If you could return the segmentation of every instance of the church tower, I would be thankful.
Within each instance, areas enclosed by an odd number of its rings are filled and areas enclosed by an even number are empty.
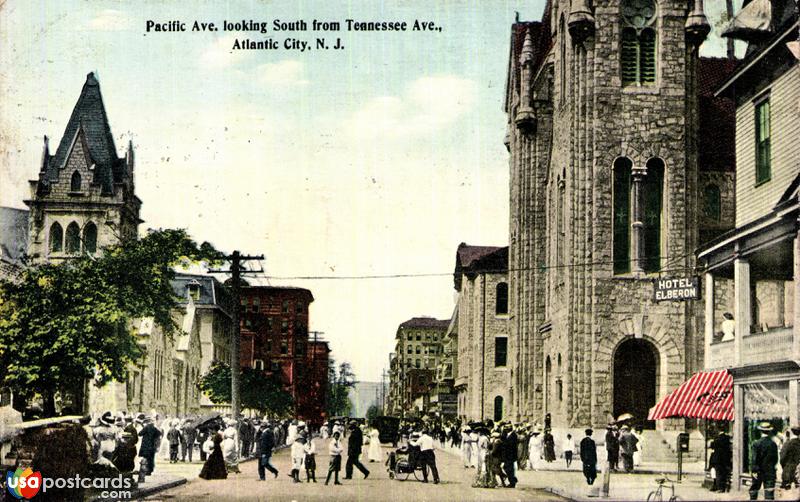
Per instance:
[[[51,155],[48,139],[45,135],[42,157],[38,179],[30,181],[30,198],[24,202],[30,207],[29,227],[30,231],[28,254],[35,262],[59,262],[85,253],[93,254],[104,247],[137,237],[141,203],[134,192],[134,152],[130,141],[125,157],[119,159],[102,99],[99,84],[93,73],[89,73],[55,153]]]
[[[549,0],[541,21],[513,24],[505,106],[508,117],[507,147],[510,153],[510,301],[513,320],[509,344],[514,393],[512,419],[540,421],[549,413],[553,426],[576,427],[605,424],[613,416],[631,412],[645,427],[648,408],[699,367],[697,308],[690,303],[653,301],[653,280],[666,274],[691,275],[699,237],[698,186],[711,166],[698,166],[698,146],[700,115],[698,73],[704,67],[697,50],[710,30],[699,0]]]

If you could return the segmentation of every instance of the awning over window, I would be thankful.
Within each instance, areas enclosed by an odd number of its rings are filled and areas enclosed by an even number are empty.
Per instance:
[[[733,402],[733,378],[726,369],[718,371],[697,373],[664,398],[651,409],[647,420],[655,420],[680,417],[685,418],[699,418],[732,421],[734,417]]]

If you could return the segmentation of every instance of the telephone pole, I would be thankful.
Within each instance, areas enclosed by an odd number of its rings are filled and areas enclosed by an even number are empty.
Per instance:
[[[264,255],[242,255],[238,250],[223,258],[231,263],[229,270],[209,270],[209,273],[225,273],[231,275],[231,286],[234,304],[232,311],[233,332],[231,343],[231,410],[233,419],[238,420],[241,412],[241,403],[240,374],[241,370],[240,351],[240,328],[239,311],[241,303],[240,294],[241,274],[258,273],[262,271],[248,271],[241,266],[243,262],[258,260],[264,260]]]

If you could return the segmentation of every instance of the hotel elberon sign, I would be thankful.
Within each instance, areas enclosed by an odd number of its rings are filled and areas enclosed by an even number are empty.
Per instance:
[[[700,299],[700,284],[699,277],[693,276],[694,277],[670,278],[659,278],[653,280],[654,288],[654,301],[676,301],[695,300]]]

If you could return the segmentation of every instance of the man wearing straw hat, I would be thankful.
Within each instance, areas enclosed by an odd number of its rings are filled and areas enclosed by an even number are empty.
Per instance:
[[[778,450],[777,446],[770,436],[773,429],[769,422],[761,422],[757,428],[761,433],[761,437],[753,446],[753,453],[751,461],[751,471],[753,475],[753,480],[749,492],[750,500],[757,500],[760,488],[763,484],[765,495],[765,500],[774,500],[774,494],[776,479],[776,465],[778,461]]]

